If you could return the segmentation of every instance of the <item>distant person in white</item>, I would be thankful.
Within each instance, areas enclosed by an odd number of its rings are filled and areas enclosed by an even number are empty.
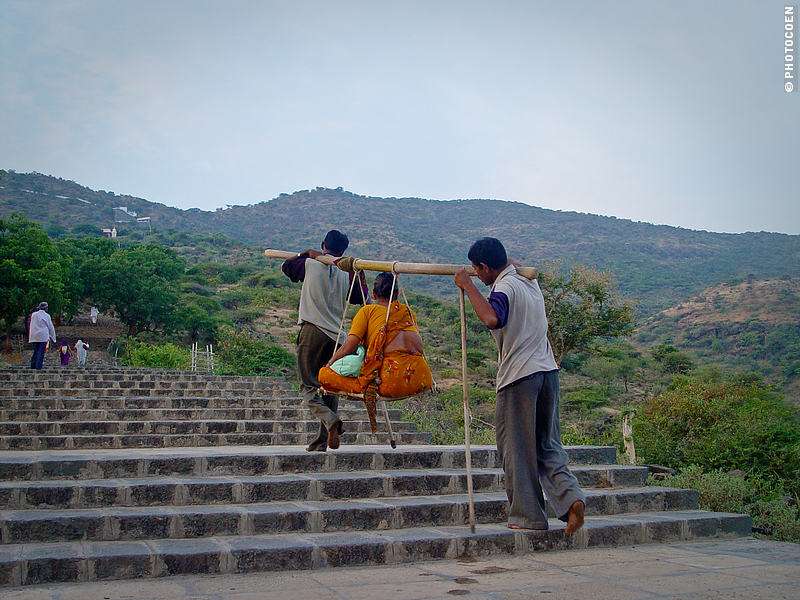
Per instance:
[[[96,324],[99,313],[98,309],[94,306],[92,306],[90,310],[90,316],[91,322],[92,324]]]
[[[85,367],[86,363],[87,355],[87,350],[89,349],[89,345],[80,339],[79,338],[75,345],[77,353],[78,359],[78,367]]]
[[[48,341],[56,342],[56,333],[50,316],[47,311],[48,307],[47,302],[42,302],[38,306],[36,311],[32,313],[30,321],[29,334],[29,343],[34,344],[33,353],[31,359],[31,368],[39,370],[42,369],[46,348]]]

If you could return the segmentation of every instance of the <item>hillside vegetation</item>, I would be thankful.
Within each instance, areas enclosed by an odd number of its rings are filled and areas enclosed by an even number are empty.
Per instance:
[[[758,371],[777,383],[786,385],[800,398],[800,339],[800,279],[785,278],[768,280],[749,279],[736,283],[727,283],[710,287],[679,304],[666,310],[643,322],[636,335],[636,340],[643,344],[671,344],[694,353],[701,361],[725,366]]]
[[[664,464],[679,471],[668,483],[698,486],[704,508],[751,512],[760,531],[778,539],[800,540],[799,481],[800,418],[781,392],[754,374],[740,374],[702,365],[704,359],[668,344],[634,346],[625,339],[634,322],[630,304],[615,293],[613,277],[578,265],[570,270],[543,272],[539,279],[549,314],[550,336],[561,359],[562,441],[573,444],[613,444],[631,461],[622,434],[622,421],[633,415],[636,462]],[[151,236],[135,229],[113,242],[93,235],[48,237],[39,225],[17,216],[0,220],[0,298],[0,322],[6,331],[22,335],[24,310],[46,297],[55,316],[63,319],[57,330],[63,339],[64,325],[95,303],[105,315],[116,315],[127,332],[114,342],[123,364],[165,368],[187,368],[191,340],[215,343],[218,373],[293,377],[299,285],[291,283],[276,266],[266,262],[258,249],[216,234],[205,236],[159,230]],[[426,353],[440,389],[398,403],[406,418],[431,433],[435,443],[458,443],[463,437],[458,309],[454,303],[412,291],[408,296],[418,316]],[[469,309],[467,361],[474,419],[473,438],[477,443],[493,443],[495,348],[488,332]],[[756,303],[749,312],[770,320],[773,328],[791,320],[795,298],[780,290],[765,295],[785,303],[786,314]],[[748,317],[736,312],[738,321],[749,322]]]
[[[351,253],[368,257],[432,261],[465,262],[468,245],[475,239],[489,234],[501,238],[515,258],[540,267],[556,261],[565,267],[577,263],[613,273],[624,295],[637,299],[639,315],[652,315],[711,285],[751,275],[759,279],[800,276],[800,236],[766,233],[724,234],[688,230],[593,215],[547,210],[524,204],[494,200],[459,200],[444,202],[413,198],[381,198],[361,196],[339,189],[320,188],[281,195],[270,201],[218,211],[181,210],[133,197],[89,189],[73,182],[44,175],[0,171],[0,217],[17,211],[45,225],[54,236],[81,226],[111,226],[115,206],[124,206],[142,216],[151,216],[154,229],[209,235],[222,233],[233,239],[260,247],[295,249],[318,246],[321,235],[329,228],[342,228],[351,237]],[[451,283],[442,279],[409,280],[409,286],[445,297],[454,297]],[[120,228],[148,228],[134,223],[116,225]]]

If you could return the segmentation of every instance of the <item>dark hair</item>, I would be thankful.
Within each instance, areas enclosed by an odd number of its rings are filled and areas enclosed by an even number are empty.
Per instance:
[[[392,283],[393,277],[392,273],[382,272],[376,277],[373,288],[374,295],[379,298],[388,299],[392,289]],[[395,282],[394,292],[391,299],[392,300],[397,300],[399,289]]]
[[[506,266],[508,262],[506,251],[503,245],[498,239],[490,237],[484,237],[473,243],[469,250],[468,255],[469,260],[475,265],[484,264],[492,269],[499,269]]]
[[[326,235],[323,242],[327,251],[336,256],[342,256],[349,245],[349,240],[347,236],[338,230],[331,230]]]

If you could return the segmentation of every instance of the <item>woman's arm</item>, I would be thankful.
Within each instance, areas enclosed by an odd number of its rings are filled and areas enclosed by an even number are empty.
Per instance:
[[[345,342],[334,354],[326,364],[326,366],[330,366],[334,362],[347,355],[354,354],[361,341],[359,337],[354,335],[348,335],[348,336]]]

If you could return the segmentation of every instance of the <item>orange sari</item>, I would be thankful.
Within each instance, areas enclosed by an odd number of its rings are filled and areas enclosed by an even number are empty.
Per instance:
[[[384,355],[384,348],[391,343],[400,332],[406,330],[417,330],[413,315],[407,306],[395,301],[391,307],[388,323],[381,328],[369,341],[364,362],[359,377],[346,377],[338,374],[326,366],[319,371],[318,377],[321,385],[327,393],[363,394],[371,422],[373,420],[376,395],[389,400],[405,398],[432,389],[432,374],[424,356],[403,351],[393,351]]]

